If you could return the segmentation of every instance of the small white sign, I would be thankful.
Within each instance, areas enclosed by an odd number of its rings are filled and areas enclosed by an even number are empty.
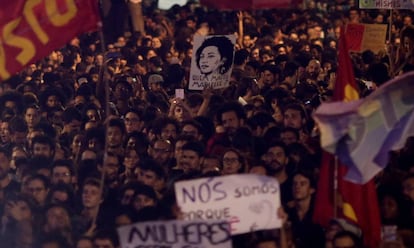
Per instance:
[[[360,0],[359,3],[359,8],[364,9],[413,9],[414,7],[414,0]]]
[[[280,193],[279,184],[275,178],[264,176],[249,174],[242,174],[207,178],[185,181],[175,183],[175,190],[177,203],[184,215],[184,219],[189,220],[226,220],[230,225],[232,234],[240,234],[260,230],[273,229],[281,227],[282,223],[277,215],[277,211],[280,206]]]
[[[174,220],[172,221],[161,221],[143,222],[121,227],[118,228],[118,232],[121,248],[152,248],[156,247],[169,248],[232,248],[231,236],[228,223],[221,221],[199,221],[184,221]]]
[[[173,6],[177,4],[177,5],[182,6],[186,4],[187,2],[187,0],[158,0],[158,8],[163,10],[167,10],[171,8]]]

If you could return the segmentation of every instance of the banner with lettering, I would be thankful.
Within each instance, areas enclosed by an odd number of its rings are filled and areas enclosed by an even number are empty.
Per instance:
[[[377,54],[380,51],[385,49],[385,44],[387,28],[387,24],[349,24],[346,26],[346,30],[345,34],[348,42],[348,47],[350,51],[358,52],[362,52],[366,50],[370,50]]]
[[[359,8],[364,9],[414,9],[414,1],[412,0],[360,0],[359,3]]]
[[[279,184],[275,178],[265,176],[249,174],[242,174],[198,179],[186,181],[182,181],[175,183],[176,200],[186,220],[226,220],[230,225],[232,234],[238,234],[247,233],[253,231],[279,228],[282,224],[277,215],[277,211],[280,206],[280,193]]]
[[[48,55],[53,49],[60,48],[73,38],[78,35],[85,32],[96,30],[100,19],[98,5],[98,1],[93,0],[0,0],[0,81],[7,79],[15,73],[19,72],[24,66]]]
[[[194,35],[194,42],[189,84],[189,90],[202,90],[207,87],[211,87],[215,89],[224,88],[229,86],[233,64],[234,54],[234,47],[236,40],[235,35],[222,35],[210,36]]]
[[[208,248],[231,248],[232,244],[231,235],[228,223],[221,221],[215,221],[211,220],[207,221],[202,221],[198,220],[192,221],[186,221],[174,220],[172,221],[164,221],[142,222],[126,226],[118,227],[118,232],[121,248],[152,248],[156,247],[171,248],[199,248],[203,247]]]

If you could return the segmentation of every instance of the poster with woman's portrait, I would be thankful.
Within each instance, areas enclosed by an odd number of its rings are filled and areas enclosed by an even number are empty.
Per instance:
[[[233,66],[234,50],[236,39],[235,35],[223,35],[207,36],[195,35],[194,40],[193,53],[192,58],[189,85],[189,90],[202,90],[206,87],[211,87],[215,89],[228,87]]]

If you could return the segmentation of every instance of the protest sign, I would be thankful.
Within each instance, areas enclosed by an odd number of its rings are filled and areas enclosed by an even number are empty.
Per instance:
[[[130,225],[119,227],[118,232],[121,248],[199,248],[203,247],[208,248],[231,248],[232,246],[229,224],[223,221],[206,220],[184,221],[175,220],[171,221],[162,221],[142,222]]]
[[[190,90],[202,90],[206,87],[211,87],[215,89],[228,87],[231,75],[234,55],[234,47],[236,39],[235,35],[228,35],[208,36],[194,35],[194,43],[190,74],[189,87]]]
[[[363,0],[359,1],[359,8],[364,9],[413,9],[414,7],[414,1],[412,0]]]
[[[280,193],[278,181],[271,177],[249,174],[242,175],[233,175],[218,177],[205,178],[174,183],[177,203],[184,215],[184,219],[189,220],[210,219],[225,220],[230,223],[232,234],[240,234],[258,230],[262,230],[278,228],[282,225],[281,221],[277,216],[277,210],[280,206]]]
[[[370,50],[376,53],[385,48],[385,42],[387,29],[387,25],[383,24],[348,24],[346,28],[346,34],[348,46],[350,51],[358,52],[362,52],[366,50]]]
[[[184,5],[187,3],[187,0],[158,0],[158,8],[163,10],[167,10],[169,9],[175,5],[183,6]]]

